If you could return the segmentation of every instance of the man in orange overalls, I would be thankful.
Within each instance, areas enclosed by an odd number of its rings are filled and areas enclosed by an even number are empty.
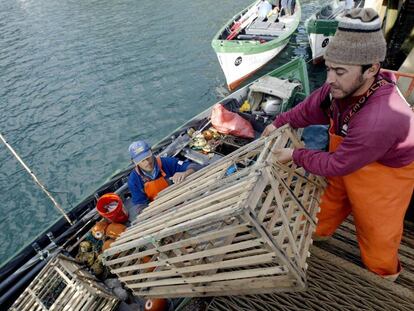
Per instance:
[[[154,157],[150,147],[145,141],[135,141],[129,147],[129,151],[131,159],[135,166],[129,175],[128,184],[132,197],[133,204],[138,206],[139,209],[141,209],[154,199],[158,193],[170,185],[170,182],[177,183],[181,182],[189,175],[201,167],[188,161],[180,161],[173,157]]]
[[[403,220],[414,189],[414,114],[396,87],[392,76],[380,72],[380,62],[384,61],[386,52],[386,43],[382,33],[379,17],[373,9],[354,9],[340,17],[337,32],[329,44],[324,56],[327,70],[326,83],[314,92],[300,104],[288,112],[278,116],[273,123],[266,128],[263,135],[267,135],[276,128],[288,123],[295,129],[316,124],[330,124],[329,134],[330,138],[329,152],[304,149],[281,149],[276,152],[276,160],[283,162],[293,160],[296,164],[315,174],[328,177],[328,186],[321,200],[316,236],[323,237],[331,236],[344,219],[352,212],[355,223],[362,261],[369,270],[387,279],[396,280],[401,270],[398,253],[403,230]]]

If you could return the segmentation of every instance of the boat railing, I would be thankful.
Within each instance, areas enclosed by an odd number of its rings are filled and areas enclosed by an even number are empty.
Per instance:
[[[397,85],[400,90],[402,94],[406,99],[408,103],[412,106],[414,105],[414,74],[410,73],[408,73],[386,69],[381,69],[382,72],[388,72],[392,73],[396,77],[397,83]]]

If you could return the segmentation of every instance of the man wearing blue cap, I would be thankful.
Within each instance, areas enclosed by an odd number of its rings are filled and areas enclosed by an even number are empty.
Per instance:
[[[183,162],[173,157],[154,157],[150,147],[145,141],[135,141],[128,147],[132,162],[136,165],[129,175],[128,184],[132,197],[132,201],[134,205],[146,206],[149,202],[153,201],[158,193],[170,185],[170,181],[174,183],[182,182],[185,178],[194,172],[200,167],[196,164],[187,161]]]

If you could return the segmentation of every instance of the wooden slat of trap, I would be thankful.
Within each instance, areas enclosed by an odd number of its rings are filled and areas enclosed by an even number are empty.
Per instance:
[[[136,240],[134,240],[118,246],[112,247],[105,251],[105,256],[111,256],[126,250],[140,247],[144,245],[152,240],[160,240],[167,236],[173,235],[180,232],[188,230],[202,224],[213,222],[217,222],[218,220],[239,215],[244,209],[236,206],[228,207],[193,220],[188,221],[177,225],[171,228],[166,228],[153,235],[149,237],[142,237]]]
[[[238,234],[238,233],[247,232],[249,229],[248,225],[244,224],[233,226],[217,231],[211,232],[202,234],[202,235],[189,238],[172,243],[159,247],[159,249],[152,248],[144,251],[137,254],[133,254],[123,257],[121,257],[107,261],[106,264],[110,266],[127,261],[141,258],[147,256],[151,256],[155,254],[159,251],[162,252],[166,252],[171,250],[175,248],[187,247],[195,244],[217,239],[225,237],[229,235]]]
[[[242,267],[254,265],[267,264],[273,263],[276,258],[275,254],[269,253],[264,254],[249,256],[243,256],[243,258],[239,258],[219,261],[205,264],[201,264],[193,266],[186,267],[173,270],[169,270],[156,272],[143,273],[136,275],[125,277],[124,276],[123,281],[127,282],[133,280],[148,279],[152,278],[165,277],[175,276],[178,274],[184,273],[199,272],[213,270],[231,268]]]
[[[216,282],[201,286],[195,287],[188,285],[179,285],[160,287],[148,290],[134,291],[134,293],[147,297],[181,297],[184,295],[188,297],[209,296],[238,295],[243,295],[257,293],[275,292],[292,288],[292,287],[298,290],[302,289],[290,278],[286,275],[279,275],[277,276],[236,280],[231,280]]]
[[[196,202],[190,202],[184,207],[177,206],[166,213],[148,221],[144,221],[140,224],[128,230],[115,241],[112,245],[115,246],[130,240],[132,235],[135,239],[138,237],[148,235],[153,231],[157,231],[160,225],[164,226],[170,226],[174,223],[178,223],[180,221],[174,218],[182,219],[198,217],[196,213],[208,213],[215,208],[222,208],[227,204],[231,204],[243,199],[246,195],[243,190],[248,190],[255,181],[255,177],[251,178],[239,184],[235,184],[228,188],[219,190],[200,198],[200,196]],[[170,223],[165,223],[166,218]],[[213,206],[212,201],[217,202]]]
[[[164,286],[186,284],[197,283],[210,282],[223,281],[231,279],[241,279],[273,275],[278,275],[283,272],[286,272],[280,267],[270,267],[268,268],[257,268],[246,270],[227,272],[217,273],[214,275],[201,276],[186,278],[169,278],[161,280],[133,284],[128,286],[132,289],[145,288],[155,286]]]
[[[173,206],[177,207],[185,201],[185,202],[191,199],[203,197],[207,196],[212,193],[221,191],[223,185],[227,185],[229,187],[232,185],[236,185],[239,183],[239,179],[246,176],[251,173],[248,171],[242,171],[242,172],[231,175],[223,179],[221,178],[216,180],[206,179],[203,178],[203,182],[195,191],[192,189],[183,189],[183,193],[175,195],[174,196],[175,192],[171,194],[166,202],[158,204],[158,200],[156,201],[157,205],[151,204],[140,214],[139,218],[136,219],[134,223],[138,226],[144,225],[147,221],[155,216],[158,218],[159,216],[164,214],[164,212],[169,210]],[[206,194],[206,189],[209,189],[209,194]],[[176,189],[181,191],[181,188]]]
[[[184,261],[217,255],[225,253],[237,251],[250,248],[257,247],[261,246],[263,243],[263,239],[255,239],[253,240],[247,241],[234,244],[204,251],[194,253],[178,257],[169,258],[168,260],[159,260],[155,262],[151,262],[112,270],[110,271],[115,274],[119,273],[126,272],[133,270],[145,269],[156,266],[166,266],[171,263],[175,263]]]

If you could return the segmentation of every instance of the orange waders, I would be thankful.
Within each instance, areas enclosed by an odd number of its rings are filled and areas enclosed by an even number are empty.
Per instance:
[[[319,221],[316,231],[316,236],[331,236],[336,229],[349,214],[353,213],[362,260],[366,267],[371,271],[382,276],[396,277],[401,269],[398,257],[398,250],[402,236],[404,216],[409,204],[414,188],[414,162],[405,167],[397,168],[388,167],[378,163],[374,162],[346,176],[328,178],[328,186],[321,200],[321,210],[318,216]],[[334,134],[332,125],[329,130],[330,140],[329,151],[334,152],[342,141],[343,137]]]
[[[161,160],[158,156],[156,159],[158,165],[160,169],[161,175],[160,177],[154,180],[146,181],[144,184],[144,191],[150,201],[153,201],[157,194],[169,186],[169,184],[165,177],[166,175],[162,168],[162,165]],[[138,174],[142,176],[138,170],[137,169]]]

